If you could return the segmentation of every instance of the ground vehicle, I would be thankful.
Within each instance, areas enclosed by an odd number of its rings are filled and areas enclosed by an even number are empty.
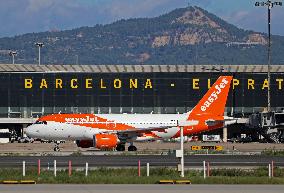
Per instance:
[[[202,142],[221,142],[221,138],[220,135],[203,135],[202,138]]]
[[[11,135],[11,133],[10,133],[9,129],[0,129],[0,143],[9,143]]]
[[[17,139],[18,143],[33,143],[34,141],[34,139],[26,136],[22,136],[24,137],[18,137]]]

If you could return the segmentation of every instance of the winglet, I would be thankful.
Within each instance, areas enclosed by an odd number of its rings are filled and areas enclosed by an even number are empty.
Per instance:
[[[231,82],[233,77],[231,76],[220,76],[216,82],[214,84],[207,92],[194,108],[191,112],[188,118],[189,119],[191,119],[194,115],[200,116],[204,114],[218,116],[223,116],[224,114],[225,106],[227,101],[227,97],[229,92]]]

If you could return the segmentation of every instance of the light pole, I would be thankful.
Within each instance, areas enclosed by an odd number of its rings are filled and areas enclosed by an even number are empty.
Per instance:
[[[42,42],[38,42],[34,44],[37,46],[38,46],[38,64],[41,65],[41,49],[44,45],[44,43]],[[43,94],[42,92],[42,115],[44,115],[44,93],[43,95],[44,91],[45,90],[42,90]]]
[[[12,56],[12,64],[15,64],[15,57],[17,54],[17,52],[15,51],[11,51],[10,50],[9,55]]]
[[[40,42],[35,43],[36,46],[38,46],[38,62],[40,66],[41,64],[41,49],[44,45],[44,43]]]
[[[267,107],[268,112],[272,111],[271,110],[271,99],[270,86],[271,78],[270,74],[271,56],[271,9],[275,6],[282,6],[282,2],[278,2],[269,0],[266,2],[257,2],[256,1],[255,6],[258,6],[256,7],[263,6],[261,7],[267,6],[268,10],[268,71],[267,75],[268,81],[268,89],[267,98],[268,102]]]

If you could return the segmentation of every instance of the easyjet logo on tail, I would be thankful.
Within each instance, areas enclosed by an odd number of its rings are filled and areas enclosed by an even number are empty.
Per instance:
[[[201,111],[203,111],[203,112],[207,110],[207,108],[209,108],[213,102],[217,100],[219,95],[229,82],[226,78],[223,78],[221,82],[219,84],[215,85],[215,89],[212,93],[204,103],[205,104],[201,105]]]

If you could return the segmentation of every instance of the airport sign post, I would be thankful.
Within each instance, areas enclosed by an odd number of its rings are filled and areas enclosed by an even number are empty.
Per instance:
[[[207,162],[203,161],[203,176],[205,180],[206,178],[206,163]]]
[[[210,174],[210,164],[208,160],[207,165],[207,175],[209,178]]]
[[[176,157],[180,158],[181,162],[180,164],[181,168],[180,168],[181,173],[181,177],[184,177],[184,127],[187,126],[193,126],[193,124],[188,122],[189,121],[177,121],[177,125],[180,129],[180,150],[176,150]]]
[[[150,167],[148,162],[147,164],[147,177],[149,177],[150,171]]]
[[[57,176],[56,169],[57,171],[56,164],[56,160],[54,160],[54,174],[55,178]]]
[[[38,177],[40,175],[41,171],[41,162],[39,158],[38,160]]]
[[[23,161],[22,166],[22,173],[23,177],[25,177],[26,171],[25,165],[25,161]]]
[[[141,174],[141,162],[142,161],[138,160],[138,175],[140,178]]]
[[[178,171],[182,172],[181,173],[181,177],[184,177],[184,143],[183,145],[184,141],[184,136],[183,132],[184,128],[183,126],[178,124],[178,125],[180,129],[180,150],[176,150],[176,157],[179,158],[180,158],[180,165],[178,165]]]
[[[72,164],[71,160],[69,160],[68,165],[68,170],[69,178],[72,174]]]
[[[86,162],[85,175],[87,178],[88,174],[88,162]]]
[[[271,177],[274,177],[274,161],[272,161],[271,164]]]
[[[271,178],[271,164],[268,164],[268,171],[269,169],[268,174],[269,178]]]

